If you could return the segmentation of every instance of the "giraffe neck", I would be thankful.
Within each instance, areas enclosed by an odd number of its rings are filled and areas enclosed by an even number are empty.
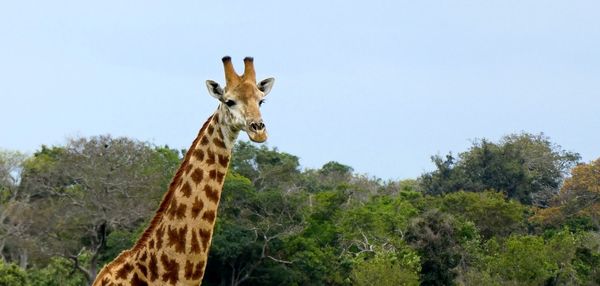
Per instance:
[[[112,277],[106,281],[119,282],[134,285],[136,281],[150,284],[199,285],[203,277],[213,233],[222,187],[227,170],[234,141],[239,132],[222,123],[224,119],[219,109],[206,121],[185,157],[148,228],[132,249],[124,252],[100,273],[96,281],[103,281],[101,276]]]

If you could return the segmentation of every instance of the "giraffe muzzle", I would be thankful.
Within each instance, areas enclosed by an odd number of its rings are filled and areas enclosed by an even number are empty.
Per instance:
[[[253,121],[248,123],[247,126],[247,133],[251,141],[259,143],[265,142],[268,136],[266,130],[265,125],[262,121]]]

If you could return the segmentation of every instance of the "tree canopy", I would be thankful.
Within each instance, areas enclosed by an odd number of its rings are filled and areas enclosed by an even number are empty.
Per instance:
[[[225,179],[204,285],[600,285],[600,159],[588,163],[580,162],[578,154],[564,150],[545,136],[523,133],[506,136],[498,142],[477,139],[470,149],[457,155],[433,156],[435,170],[418,177],[389,182],[354,172],[352,167],[333,160],[316,169],[301,169],[298,157],[269,147],[240,141],[235,145],[230,169]],[[74,138],[59,146],[43,146],[31,156],[14,151],[0,150],[0,262],[0,285],[83,285],[91,283],[98,269],[134,243],[152,216],[182,158],[182,153],[167,146],[158,146],[123,137],[96,136],[87,138]]]
[[[524,204],[532,204],[543,207],[547,207],[552,197],[558,193],[562,181],[572,166],[576,164],[580,158],[579,154],[564,150],[558,145],[554,144],[543,134],[536,135],[525,133],[505,136],[500,142],[494,143],[484,139],[475,141],[469,150],[459,154],[457,159],[451,154],[446,155],[444,159],[438,155],[431,157],[437,170],[425,174],[420,178],[426,194],[439,195],[458,191],[479,192],[487,190],[494,190],[504,193],[508,198],[515,199]]]

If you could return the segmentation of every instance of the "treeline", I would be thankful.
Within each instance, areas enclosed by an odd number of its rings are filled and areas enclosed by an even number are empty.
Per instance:
[[[301,169],[298,157],[278,150],[243,142],[236,143],[221,199],[215,233],[203,285],[600,285],[600,159],[582,163],[578,154],[566,151],[543,135],[515,134],[496,142],[476,140],[467,152],[432,157],[436,169],[415,179],[387,181],[355,173],[351,167],[332,161],[317,169]],[[30,157],[14,151],[0,151],[0,285],[85,285],[91,282],[101,267],[134,243],[152,216],[185,151],[156,146],[130,139],[99,136],[72,139],[63,146],[43,147]]]

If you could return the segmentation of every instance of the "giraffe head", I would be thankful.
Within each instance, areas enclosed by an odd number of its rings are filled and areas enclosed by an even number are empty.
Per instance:
[[[230,126],[235,130],[242,130],[246,132],[251,140],[255,142],[264,142],[267,138],[266,128],[261,116],[260,109],[260,105],[264,102],[264,98],[269,92],[274,82],[274,78],[267,78],[257,83],[253,62],[253,58],[249,57],[244,58],[245,67],[244,72],[240,77],[235,71],[230,57],[227,56],[222,59],[224,65],[226,84],[222,89],[217,82],[208,79],[206,83],[209,93],[221,102],[219,109],[223,116],[224,123]]]

